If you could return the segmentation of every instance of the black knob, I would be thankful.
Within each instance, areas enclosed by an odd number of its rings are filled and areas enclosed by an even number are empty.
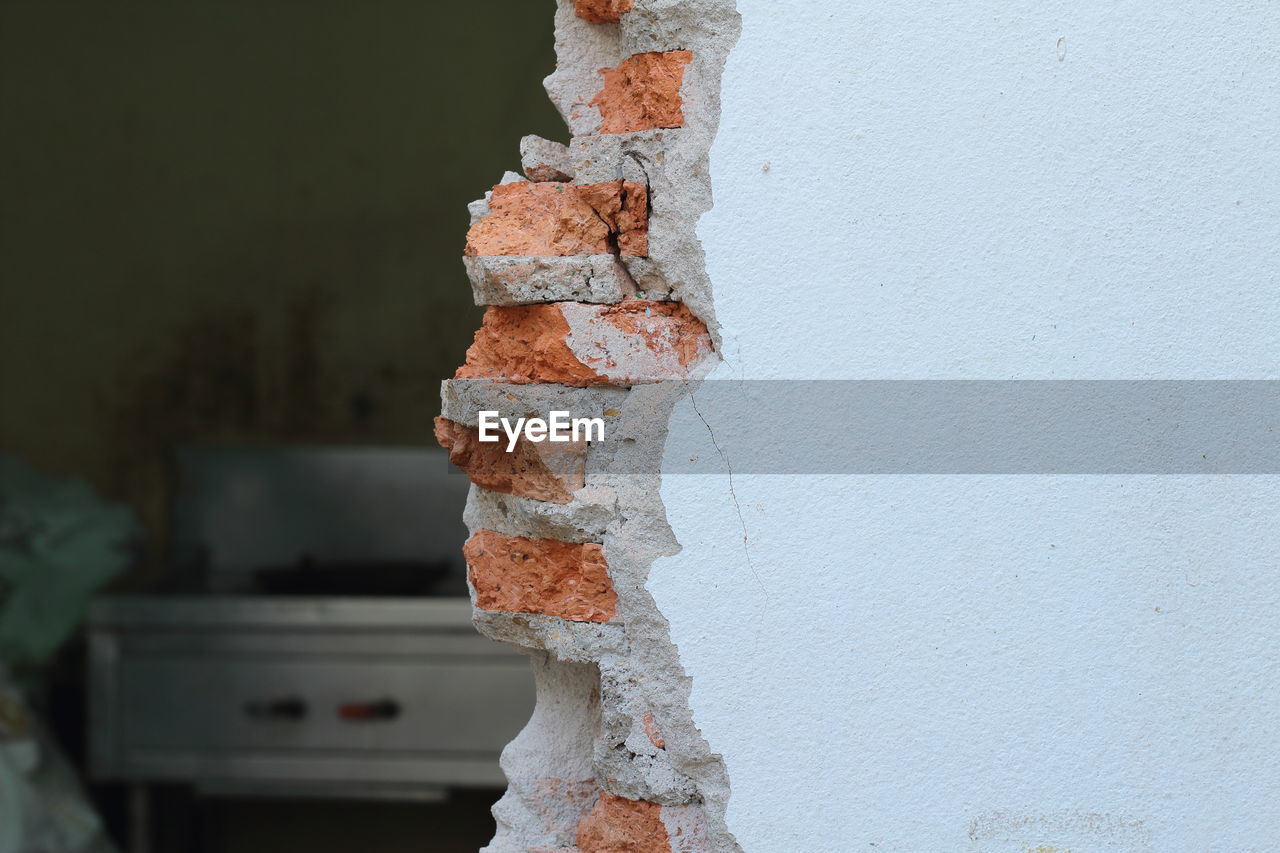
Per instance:
[[[307,711],[307,703],[299,697],[284,697],[279,699],[263,700],[257,700],[246,703],[244,710],[247,716],[260,720],[300,720],[306,717]]]
[[[395,719],[400,713],[400,706],[394,699],[383,699],[370,702],[347,703],[338,707],[338,717],[350,721],[370,721]]]

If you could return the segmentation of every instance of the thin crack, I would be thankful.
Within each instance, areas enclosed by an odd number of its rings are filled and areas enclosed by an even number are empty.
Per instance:
[[[634,161],[645,177],[645,186],[647,195],[651,204],[652,198],[652,189],[648,171],[644,163],[644,158],[638,152],[632,151],[628,151],[627,156]]]
[[[651,212],[653,201],[653,193],[648,170],[645,166],[644,159],[638,152],[630,151],[626,155],[634,161],[645,177],[644,183],[646,196],[645,202]],[[640,294],[640,287],[626,262],[622,258],[620,251],[617,258],[632,289],[633,294]],[[625,188],[627,179],[623,178],[623,186],[622,199],[624,207],[627,199]]]
[[[606,240],[611,254],[616,257],[620,257],[621,251],[619,241],[619,233],[615,224],[611,224],[594,205],[587,203],[593,213],[597,218],[606,228]]]
[[[728,474],[728,490],[734,505],[742,532],[742,540],[744,555],[749,568],[755,580],[765,597],[766,601],[771,600],[767,589],[761,581],[749,551],[747,530],[743,513],[734,488],[732,467],[709,424],[697,406],[695,393],[691,390],[689,398],[695,412],[706,428],[713,444],[717,452],[724,464]]]
[[[620,229],[616,220],[612,221],[604,216],[598,208],[588,200],[588,206],[596,217],[606,227],[606,240],[611,254],[618,258],[621,257],[620,239],[621,235]],[[619,180],[619,203],[620,211],[625,205],[626,201],[625,182]]]

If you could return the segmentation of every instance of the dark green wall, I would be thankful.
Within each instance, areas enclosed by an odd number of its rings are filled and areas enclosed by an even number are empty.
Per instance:
[[[162,532],[167,446],[177,441],[426,443],[440,380],[459,362],[479,319],[459,260],[467,221],[466,204],[518,165],[517,138],[526,133],[568,138],[539,84],[552,69],[552,0],[493,0],[481,3],[386,0],[210,2],[16,2],[0,0],[0,160],[0,450],[12,451],[49,470],[86,476],[109,496],[133,503],[156,534]]]

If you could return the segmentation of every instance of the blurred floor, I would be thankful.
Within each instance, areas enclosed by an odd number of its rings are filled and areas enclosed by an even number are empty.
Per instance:
[[[317,853],[474,853],[492,838],[495,826],[488,809],[501,793],[494,791],[456,792],[443,803],[366,803],[331,801],[206,799],[194,803],[182,792],[169,789],[156,798],[156,853]],[[191,825],[186,821],[195,806],[201,836],[195,843],[189,840]]]

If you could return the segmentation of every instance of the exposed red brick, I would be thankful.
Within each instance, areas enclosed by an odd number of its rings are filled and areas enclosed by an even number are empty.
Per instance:
[[[582,853],[671,853],[671,847],[666,828],[660,816],[661,806],[653,802],[630,800],[601,791],[600,798],[589,814],[578,824],[577,845]]]
[[[689,369],[712,350],[706,326],[682,303],[633,301],[610,306],[579,303],[557,303],[514,306],[489,306],[464,364],[454,376],[459,379],[495,379],[518,384],[555,383],[581,387],[606,384],[629,385],[688,377]]]
[[[603,119],[601,132],[608,134],[633,132],[659,128],[671,128],[683,126],[681,87],[685,68],[692,59],[691,51],[681,50],[659,53],[644,53],[633,55],[614,68],[601,69],[603,88],[589,103],[597,107]]]
[[[490,530],[478,530],[462,548],[468,565],[470,580],[476,591],[475,607],[486,610],[544,614],[581,622],[607,622],[615,616],[617,600],[601,545],[572,543],[557,540],[507,536]]]
[[[522,306],[490,306],[486,310],[482,324],[467,352],[465,363],[456,371],[455,378],[492,378],[522,384],[551,382],[577,386],[605,384],[607,380],[581,362],[568,347],[567,340],[570,331],[559,304],[535,304]]]
[[[435,420],[435,436],[442,447],[449,451],[450,461],[465,472],[474,484],[493,491],[557,503],[570,503],[574,491],[583,487],[585,480],[586,442],[534,442],[518,439],[513,450],[507,453],[508,438],[503,433],[498,442],[480,442],[478,429],[438,416]]]
[[[622,13],[630,11],[633,6],[633,0],[575,0],[575,11],[578,16],[592,23],[599,23],[618,22]]]
[[[490,213],[470,227],[464,253],[469,256],[517,255],[521,256],[602,254],[647,255],[648,197],[645,185],[630,181],[615,181],[597,184],[573,184],[557,182],[516,182],[494,186],[489,202]]]

